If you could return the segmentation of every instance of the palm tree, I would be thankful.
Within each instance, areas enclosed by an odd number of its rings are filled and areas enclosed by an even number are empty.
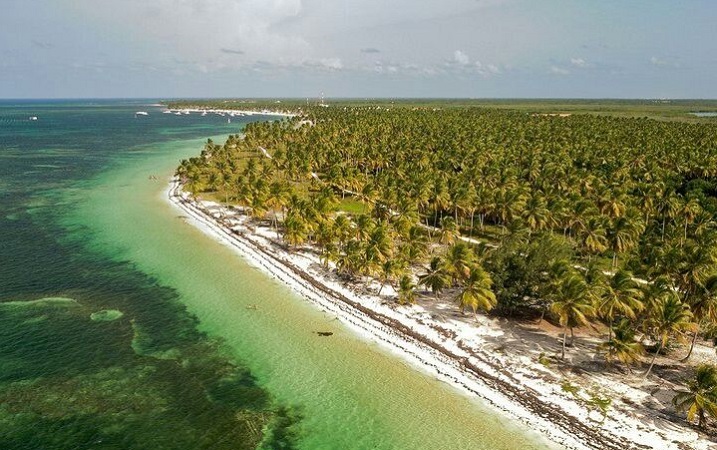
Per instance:
[[[694,294],[690,297],[690,308],[698,324],[691,341],[690,349],[687,355],[682,361],[684,362],[689,359],[693,351],[701,325],[705,323],[717,323],[717,274],[709,276],[701,283]]]
[[[409,275],[405,275],[401,277],[399,282],[398,299],[399,304],[411,304],[415,303],[416,297],[415,289],[415,285]]]
[[[580,275],[572,271],[568,271],[558,283],[556,291],[553,295],[556,300],[551,304],[551,311],[558,316],[560,325],[563,327],[563,334],[561,358],[565,360],[565,353],[567,334],[569,328],[571,336],[571,346],[574,340],[573,327],[586,325],[594,312],[591,296],[587,285]]]
[[[296,247],[302,244],[306,241],[309,231],[309,225],[303,216],[296,211],[290,210],[284,222],[284,238],[288,243],[294,247]]]
[[[603,218],[593,217],[589,219],[580,232],[580,240],[584,248],[590,253],[598,254],[604,252],[608,247],[608,243],[604,226],[604,222]]]
[[[635,340],[635,329],[633,324],[628,318],[624,318],[612,328],[615,334],[611,336],[608,341],[599,345],[598,350],[605,352],[606,361],[609,363],[616,360],[628,366],[638,361],[644,352],[644,346]]]
[[[444,263],[446,268],[446,272],[451,276],[454,283],[459,279],[469,277],[471,267],[475,264],[476,258],[472,249],[466,242],[458,242],[449,248],[444,257]]]
[[[677,411],[683,412],[687,412],[687,420],[693,423],[696,417],[698,420],[698,427],[703,428],[706,424],[706,414],[717,419],[717,367],[712,365],[703,364],[698,366],[694,377],[687,382],[687,390],[682,390],[678,391],[672,401]]]
[[[670,292],[658,306],[652,310],[647,322],[646,327],[656,340],[657,346],[651,360],[650,366],[645,373],[644,378],[648,377],[654,365],[656,357],[661,351],[671,336],[680,336],[687,330],[693,326],[691,313],[688,305],[683,304],[674,292]]]
[[[706,318],[705,314],[712,314],[710,296],[715,292],[709,293],[704,290],[704,284],[713,273],[716,260],[715,247],[710,237],[698,242],[691,241],[679,249],[679,258],[672,271],[677,287],[682,294],[683,301],[691,307],[695,307],[696,319],[699,323]],[[685,358],[685,361],[690,357],[696,341],[698,332],[696,329],[688,354]]]
[[[523,213],[523,218],[529,229],[529,233],[542,230],[548,227],[550,220],[550,212],[547,208],[546,202],[543,196],[542,192],[533,192],[529,197],[526,203]]]
[[[446,272],[445,267],[440,257],[435,257],[431,259],[429,268],[427,273],[419,276],[419,284],[431,289],[437,301],[439,293],[449,285],[450,281],[450,277]]]
[[[391,257],[393,250],[393,242],[389,233],[389,228],[381,223],[373,228],[370,233],[366,242],[365,251],[365,261],[366,265],[365,269],[370,272],[385,262]]]
[[[475,265],[470,270],[469,275],[463,284],[456,298],[463,314],[466,307],[470,307],[474,311],[474,316],[477,321],[477,310],[489,311],[498,303],[495,295],[491,289],[493,283],[488,273],[479,265]]]
[[[694,222],[696,218],[700,213],[702,209],[698,201],[694,198],[690,198],[683,206],[681,214],[684,219],[684,241],[688,240],[687,239],[688,229],[688,225]]]
[[[399,275],[404,268],[405,264],[401,261],[396,259],[387,259],[381,264],[380,271],[380,278],[381,282],[379,290],[377,294],[380,296],[383,288],[386,284],[390,284],[395,278],[398,274]]]
[[[639,237],[643,232],[645,227],[641,217],[636,210],[630,209],[626,214],[613,219],[607,233],[608,242],[613,253],[612,265],[613,269],[617,266],[617,259],[619,254],[625,253],[633,249],[637,244]]]
[[[608,341],[612,339],[612,324],[615,317],[620,316],[626,317],[632,320],[636,319],[636,314],[643,309],[643,305],[640,299],[642,294],[632,276],[632,274],[626,271],[620,270],[614,274],[604,286],[601,286],[601,292],[597,307],[597,311],[600,316],[608,322],[608,328],[609,332]]]
[[[445,244],[453,244],[456,238],[459,234],[458,231],[458,227],[455,220],[451,216],[447,216],[442,218],[440,222],[441,227],[440,230],[440,243]]]

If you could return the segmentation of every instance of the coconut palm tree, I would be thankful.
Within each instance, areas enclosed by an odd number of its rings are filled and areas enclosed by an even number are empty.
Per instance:
[[[608,328],[609,332],[608,341],[612,339],[612,323],[616,316],[621,316],[632,320],[636,320],[636,314],[643,309],[643,304],[641,300],[642,293],[633,279],[632,274],[626,271],[620,270],[610,277],[607,283],[601,286],[598,300],[597,311],[599,316],[608,322]]]
[[[428,271],[424,274],[419,276],[419,284],[429,288],[433,293],[437,301],[439,295],[442,290],[449,286],[450,282],[450,277],[446,271],[444,263],[440,257],[436,256],[431,259]]]
[[[476,260],[475,254],[470,246],[464,242],[458,242],[449,248],[444,257],[444,262],[447,273],[451,276],[454,284],[457,280],[469,277],[471,267],[475,264]]]
[[[695,307],[696,318],[699,323],[707,318],[706,314],[713,314],[709,292],[704,290],[704,283],[712,274],[717,260],[713,241],[708,237],[702,241],[696,242],[691,241],[678,249],[678,259],[672,269],[670,275],[675,279],[675,283],[682,296],[683,301],[691,307]],[[689,358],[696,342],[698,330],[695,330],[689,352],[685,359]]]
[[[656,357],[662,350],[670,337],[679,337],[686,331],[693,327],[692,316],[688,306],[681,302],[675,292],[670,292],[665,296],[663,301],[657,305],[652,311],[646,323],[647,332],[652,335],[655,340],[657,345],[653,355],[648,369],[645,373],[644,378],[648,377],[654,365]]]
[[[447,216],[442,218],[440,222],[440,237],[439,239],[440,243],[449,245],[454,243],[458,234],[458,227],[454,218]]]
[[[643,232],[645,227],[641,217],[635,209],[629,209],[625,215],[618,216],[611,221],[607,234],[608,243],[613,254],[612,265],[613,270],[617,265],[618,255],[631,251],[637,244],[639,237]]]
[[[644,349],[643,345],[635,340],[635,328],[633,323],[627,318],[623,318],[612,328],[613,332],[608,341],[603,343],[598,346],[599,351],[605,352],[606,361],[610,363],[614,361],[618,361],[628,366],[640,360],[640,358],[644,353]]]
[[[574,341],[573,328],[577,326],[582,326],[587,324],[594,313],[594,308],[590,292],[587,285],[582,277],[573,271],[567,271],[556,285],[556,290],[553,296],[555,299],[551,306],[551,311],[558,317],[560,325],[563,327],[563,333],[561,359],[565,359],[565,350],[568,330],[570,330],[571,338],[571,346]]]
[[[405,267],[405,263],[403,261],[396,259],[387,259],[381,264],[380,269],[380,287],[377,295],[381,295],[382,290],[386,284],[392,284],[392,282],[397,276],[401,274]]]
[[[415,303],[416,297],[415,289],[415,285],[412,279],[409,275],[405,275],[401,277],[399,282],[398,299],[399,304],[411,304]]]
[[[304,243],[308,237],[309,229],[309,225],[303,216],[298,212],[291,210],[284,221],[284,240],[295,248]]]
[[[707,415],[717,419],[717,367],[713,365],[703,364],[697,367],[694,377],[687,381],[687,390],[678,390],[672,401],[677,411],[687,413],[687,418],[688,422],[694,422],[696,417],[698,420],[698,427],[704,428],[706,424]]]
[[[497,301],[496,297],[491,288],[493,284],[489,274],[483,268],[478,265],[474,265],[470,270],[468,277],[464,280],[456,299],[459,305],[461,312],[464,313],[466,307],[470,307],[474,311],[474,316],[477,321],[477,310],[489,311],[496,305]]]

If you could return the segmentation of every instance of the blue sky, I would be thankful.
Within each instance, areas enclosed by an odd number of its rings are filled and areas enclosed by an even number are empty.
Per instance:
[[[0,19],[0,98],[151,97],[264,97],[269,96],[314,97],[323,91],[327,97],[546,97],[651,98],[717,98],[717,1],[707,0],[206,0],[2,0]]]

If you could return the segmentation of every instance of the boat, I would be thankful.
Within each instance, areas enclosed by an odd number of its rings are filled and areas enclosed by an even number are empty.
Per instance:
[[[203,112],[202,112],[201,116],[206,116],[207,114],[207,112],[205,111]]]
[[[228,118],[227,121],[227,123],[231,123],[231,118]]]
[[[147,116],[150,114],[144,111],[139,111],[135,113],[135,117],[140,116]]]
[[[175,112],[174,115],[181,116],[182,114],[182,113],[178,111],[179,112]]]
[[[170,110],[167,110],[163,111],[163,114],[170,114],[173,112]]]
[[[38,119],[38,117],[36,116],[33,116],[29,117],[29,120],[32,121],[37,121]]]

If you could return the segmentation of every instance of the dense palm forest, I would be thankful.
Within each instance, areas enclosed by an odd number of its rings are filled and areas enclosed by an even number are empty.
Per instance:
[[[369,276],[395,288],[399,303],[413,302],[421,290],[453,299],[461,309],[492,311],[496,314],[546,318],[563,327],[563,357],[574,327],[591,324],[605,331],[605,340],[600,348],[609,363],[634,364],[645,354],[650,373],[656,356],[684,337],[690,353],[697,337],[712,338],[717,328],[717,125],[584,115],[563,117],[481,108],[392,108],[382,107],[305,108],[301,115],[281,121],[249,124],[244,136],[231,136],[223,146],[209,141],[200,156],[182,162],[177,172],[189,192],[246,207],[255,219],[270,222],[290,248],[312,243],[339,275],[351,279]]]

